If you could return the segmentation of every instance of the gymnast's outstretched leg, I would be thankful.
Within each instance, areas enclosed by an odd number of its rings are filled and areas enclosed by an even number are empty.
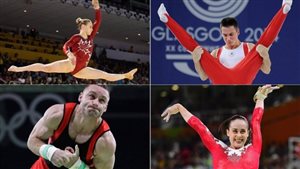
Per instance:
[[[268,49],[275,40],[278,35],[287,16],[287,14],[290,10],[292,5],[293,0],[283,0],[283,5],[281,8],[273,18],[265,30],[253,49],[249,52],[245,60],[239,65],[241,69],[241,74],[246,74],[250,77],[248,78],[254,80],[254,79],[262,64],[262,59],[259,54],[258,52],[259,50],[258,46],[261,45],[267,47]]]
[[[127,79],[132,80],[134,76],[134,75],[137,71],[137,69],[134,69],[126,73],[122,74],[116,74],[108,73],[104,71],[96,69],[90,67],[86,67],[80,70],[80,71],[73,75],[74,76],[77,78],[86,79],[104,79],[108,81],[116,81],[124,79]]]
[[[68,73],[72,71],[75,67],[75,66],[71,61],[70,59],[64,59],[66,60],[61,60],[53,62],[48,64],[36,63],[26,66],[19,67],[15,66],[14,65],[9,68],[8,71],[17,72],[31,71],[36,72],[54,73]]]
[[[181,26],[168,14],[165,8],[164,4],[161,4],[158,10],[158,14],[160,18],[161,21],[164,22],[174,35],[181,44],[183,46],[191,53],[199,46],[200,46]],[[203,51],[202,55],[199,58],[199,62],[201,65],[204,71],[212,82],[214,83],[214,80],[217,79],[224,78],[225,75],[226,77],[226,72],[227,70],[219,63],[217,59],[212,56],[208,51],[203,48],[202,47]]]
[[[282,7],[273,18],[265,30],[260,38],[256,44],[261,44],[266,47],[269,47],[274,41],[278,35],[287,16],[287,15],[291,8],[293,0],[283,0],[283,5]]]

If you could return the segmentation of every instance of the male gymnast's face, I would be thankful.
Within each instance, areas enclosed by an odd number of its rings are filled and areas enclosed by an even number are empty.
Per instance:
[[[103,114],[107,109],[108,104],[109,100],[109,93],[107,90],[100,86],[96,85],[89,85],[89,86],[85,88],[83,92],[80,94],[79,99],[80,104],[81,108],[82,109],[84,114],[97,118],[101,117]]]
[[[249,135],[248,124],[249,123],[244,120],[240,119],[236,119],[232,121],[231,121],[229,125],[229,129],[226,130],[227,136],[229,137],[230,143],[230,147],[236,149],[238,149],[244,146],[246,142]]]
[[[93,24],[91,22],[87,22],[87,24],[83,24],[81,25],[81,29],[89,36],[90,36],[93,30]]]
[[[240,33],[239,30],[240,29],[233,26],[229,26],[227,27],[222,26],[221,28],[221,32],[223,39],[227,46],[235,46],[239,40],[238,37]]]

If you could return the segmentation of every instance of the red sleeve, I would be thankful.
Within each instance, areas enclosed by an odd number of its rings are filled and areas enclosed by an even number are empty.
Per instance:
[[[198,117],[193,116],[188,120],[188,124],[197,132],[201,139],[203,143],[207,148],[210,152],[214,152],[215,148],[219,147],[216,142],[217,141],[206,126],[197,118]]]
[[[252,144],[255,150],[259,153],[261,152],[262,143],[261,128],[260,126],[264,110],[262,109],[264,108],[255,108],[253,112],[251,123],[252,135]]]
[[[78,35],[74,35],[64,44],[63,48],[63,52],[67,55],[67,54],[69,50],[75,43],[79,42],[80,38]]]
[[[95,37],[98,30],[100,26],[102,19],[101,11],[100,9],[96,9],[98,10],[94,10],[96,11],[95,16],[95,20],[93,24],[93,30],[91,34],[91,38],[93,39]]]

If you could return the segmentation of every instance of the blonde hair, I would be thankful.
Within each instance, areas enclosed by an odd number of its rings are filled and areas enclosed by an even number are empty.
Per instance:
[[[81,29],[81,25],[88,25],[86,24],[91,23],[93,22],[89,19],[83,19],[79,17],[79,18],[76,19],[76,23],[78,27],[79,31]]]

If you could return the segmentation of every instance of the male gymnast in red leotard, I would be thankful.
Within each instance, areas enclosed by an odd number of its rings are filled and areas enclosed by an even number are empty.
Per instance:
[[[168,14],[163,4],[159,7],[158,12],[161,21],[165,23],[181,44],[193,55],[193,59],[195,66],[195,68],[202,80],[209,79],[214,84],[251,84],[255,78],[259,70],[261,70],[267,74],[269,73],[271,64],[268,51],[278,34],[286,18],[287,14],[291,8],[293,0],[283,0],[282,7],[273,18],[256,44],[246,43],[241,43],[238,38],[239,32],[238,25],[234,18],[226,18],[221,21],[221,31],[223,38],[226,43],[224,47],[214,50],[211,54],[206,50],[204,49]]]
[[[31,169],[103,169],[113,169],[115,161],[116,142],[108,124],[102,117],[103,113],[106,112],[110,97],[109,92],[105,86],[89,85],[81,92],[78,98],[79,104],[75,103],[56,104],[48,108],[43,116],[34,127],[27,141],[28,148],[35,154],[39,156],[38,160],[34,162]]]

